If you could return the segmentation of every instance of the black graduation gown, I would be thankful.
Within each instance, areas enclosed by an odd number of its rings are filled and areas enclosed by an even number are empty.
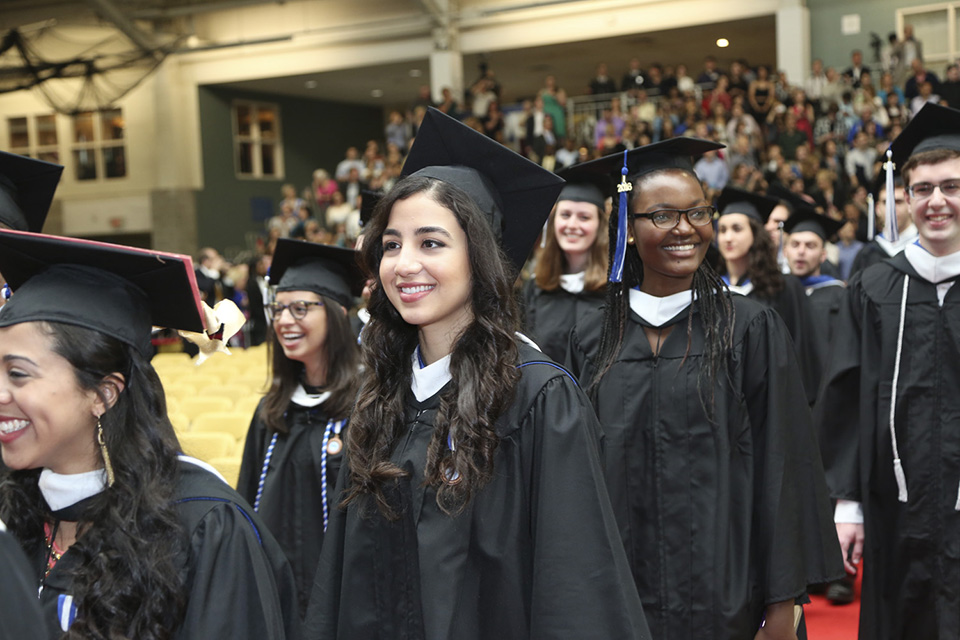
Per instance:
[[[286,416],[288,434],[280,434],[272,454],[258,513],[276,539],[293,568],[296,581],[301,617],[305,614],[324,536],[322,496],[321,458],[324,434],[328,419],[322,404],[316,407],[304,407],[291,403]],[[259,406],[247,435],[238,482],[238,491],[251,506],[255,501],[264,459],[272,434],[258,417]],[[342,453],[327,455],[327,492],[329,505],[334,505],[336,481],[343,457]],[[346,436],[345,424],[340,439]]]
[[[796,354],[808,403],[811,407],[816,399],[822,376],[824,355],[820,350],[820,344],[816,334],[816,326],[810,305],[807,299],[803,285],[798,278],[792,275],[783,275],[785,287],[772,298],[760,297],[755,291],[751,291],[747,297],[771,307],[780,315],[791,337],[796,350]]]
[[[960,513],[954,509],[960,482],[960,369],[960,289],[954,284],[940,308],[935,285],[920,278],[902,253],[867,269],[849,282],[847,303],[841,309],[830,367],[818,409],[824,460],[833,497],[862,502],[864,512],[865,538],[860,638],[960,638]],[[904,276],[910,275],[895,411],[897,441],[908,492],[908,503],[898,502],[889,420]]]
[[[553,291],[546,291],[537,286],[535,280],[531,278],[523,286],[523,302],[525,319],[524,332],[530,338],[552,359],[561,363],[565,357],[570,331],[573,326],[589,312],[599,308],[604,304],[605,291],[591,292],[571,293],[560,287]]]
[[[0,529],[0,640],[37,640],[46,637],[37,594],[37,576],[30,567],[19,545],[11,535]]]
[[[884,250],[876,240],[873,240],[863,246],[854,259],[850,273],[850,279],[857,273],[864,270],[889,258],[889,254]]]
[[[332,514],[306,624],[306,637],[316,640],[359,639],[498,640],[612,638],[650,638],[604,486],[599,451],[601,432],[587,399],[570,377],[532,348],[521,344],[521,375],[513,402],[497,422],[499,441],[492,480],[475,495],[463,514],[452,518],[438,508],[434,489],[422,486],[426,453],[441,392],[421,403],[409,396],[405,418],[409,430],[392,455],[392,461],[411,473],[386,494],[402,515],[396,523],[386,520],[371,506],[363,516],[355,504]]]
[[[301,622],[296,609],[296,596],[293,575],[284,555],[262,521],[235,491],[211,473],[189,462],[182,461],[176,499],[178,515],[189,540],[187,551],[181,559],[186,576],[187,603],[183,623],[172,636],[176,640],[208,640],[223,638],[234,640],[295,640],[301,637]],[[70,594],[69,572],[79,558],[68,549],[47,577],[40,601],[50,640],[59,639],[62,633],[58,617],[58,596]],[[33,551],[32,562],[38,580],[46,561],[47,548],[41,544]]]
[[[832,580],[843,573],[821,462],[791,341],[778,314],[754,301],[734,295],[735,318],[729,375],[720,374],[715,389],[704,392],[715,397],[715,423],[707,418],[699,397],[698,377],[704,364],[704,338],[699,313],[694,313],[692,343],[687,351],[688,308],[669,322],[675,329],[664,339],[659,356],[654,356],[644,331],[644,321],[631,310],[627,320],[622,351],[595,391],[594,404],[605,434],[606,483],[653,637],[660,639],[752,639],[761,625],[765,605],[802,597],[808,584]],[[600,313],[577,325],[571,335],[570,364],[585,382],[593,378],[602,330]]]
[[[813,335],[817,340],[819,353],[823,355],[821,363],[823,367],[827,366],[831,347],[836,331],[837,318],[841,307],[846,298],[846,290],[841,280],[834,280],[827,283],[805,289],[810,304],[814,325]]]

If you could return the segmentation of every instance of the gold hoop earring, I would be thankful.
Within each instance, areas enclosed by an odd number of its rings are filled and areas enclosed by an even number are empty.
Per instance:
[[[107,447],[105,443],[101,421],[101,416],[97,415],[97,438],[103,460],[108,481],[108,486],[112,487],[115,481],[115,477]]]

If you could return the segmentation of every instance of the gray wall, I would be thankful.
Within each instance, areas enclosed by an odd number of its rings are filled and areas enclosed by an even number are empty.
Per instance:
[[[821,58],[826,66],[832,66],[841,71],[850,66],[850,52],[855,49],[863,50],[864,60],[867,64],[873,64],[873,54],[870,45],[870,35],[873,31],[886,43],[887,34],[896,30],[896,9],[931,4],[931,0],[805,0],[810,12],[811,40],[811,51],[813,58]],[[841,30],[841,17],[850,14],[860,14],[861,32],[855,35],[844,35]]]
[[[263,223],[253,221],[254,199],[269,200],[275,212],[282,184],[290,182],[300,191],[311,183],[313,170],[326,167],[331,173],[349,146],[363,147],[368,139],[383,139],[383,114],[380,108],[253,93],[215,87],[200,87],[199,98],[204,180],[204,188],[196,194],[197,229],[199,246],[212,246],[228,254],[244,249],[248,235],[263,232]],[[238,99],[272,102],[279,105],[282,133],[285,176],[283,180],[237,179],[234,170],[231,107],[232,101]]]

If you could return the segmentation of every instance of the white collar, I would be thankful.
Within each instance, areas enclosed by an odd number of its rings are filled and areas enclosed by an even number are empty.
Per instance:
[[[567,292],[576,294],[580,293],[584,290],[585,280],[585,272],[578,272],[580,273],[568,274],[564,274],[560,276],[560,286]]]
[[[411,389],[417,401],[422,402],[434,395],[448,383],[452,378],[449,368],[452,354],[447,355],[432,363],[421,368],[419,360],[419,346],[412,355],[412,366]]]
[[[656,297],[633,288],[629,289],[629,306],[639,316],[654,327],[661,327],[691,305],[692,300],[691,290],[684,291],[664,297]]]
[[[744,285],[738,285],[728,284],[728,287],[731,292],[745,296],[748,296],[753,290],[754,286],[752,282],[748,280]]]
[[[75,474],[59,474],[45,468],[41,473],[39,480],[39,488],[51,511],[57,511],[73,505],[85,499],[102,492],[107,486],[107,477],[105,469],[99,469],[87,472]]]
[[[357,310],[357,316],[358,318],[364,326],[369,322],[370,318],[370,313],[368,309],[364,307]]]
[[[960,251],[941,257],[936,257],[917,243],[911,243],[903,250],[908,261],[922,278],[933,284],[937,284],[943,281],[960,275]]]
[[[314,407],[319,405],[329,398],[331,394],[328,390],[318,394],[309,394],[305,389],[302,384],[299,384],[291,397],[291,401],[300,406],[305,407]]]
[[[212,279],[220,279],[220,273],[218,270],[209,268],[204,265],[200,264],[198,268],[204,275]]]
[[[893,257],[901,251],[907,246],[915,241],[918,236],[918,230],[912,222],[909,227],[901,234],[896,242],[892,242],[886,239],[881,233],[874,237],[878,245],[886,252],[888,256]]]
[[[192,464],[205,470],[216,476],[219,479],[232,487],[228,481],[210,464],[184,454],[179,454],[178,459],[184,462]]]
[[[0,532],[3,532],[7,530],[7,528],[5,524],[1,519],[0,522]]]

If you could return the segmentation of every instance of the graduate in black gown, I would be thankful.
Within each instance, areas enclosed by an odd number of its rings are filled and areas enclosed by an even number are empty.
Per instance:
[[[775,311],[744,296],[734,296],[703,258],[714,234],[711,224],[714,213],[692,168],[692,156],[720,147],[715,142],[680,137],[594,161],[591,166],[614,175],[625,164],[625,192],[610,232],[616,236],[606,310],[578,323],[571,335],[570,364],[583,381],[592,381],[589,391],[606,436],[604,449],[607,485],[653,637],[669,639],[795,638],[795,599],[803,596],[808,583],[827,580],[842,573],[830,520],[825,481],[795,355],[785,325]]]
[[[605,296],[608,246],[606,234],[607,222],[607,203],[611,192],[610,181],[604,176],[578,176],[574,168],[559,174],[567,181],[548,220],[537,258],[534,276],[523,285],[524,332],[551,358],[559,362],[565,357],[570,331],[575,323],[587,313],[601,306]]]
[[[915,242],[918,236],[918,231],[912,220],[907,202],[904,186],[901,178],[896,175],[894,183],[894,200],[896,209],[897,231],[895,238],[892,237],[892,229],[886,224],[887,196],[887,190],[884,184],[880,185],[877,191],[877,201],[876,210],[884,220],[883,230],[879,233],[858,252],[853,262],[850,273],[850,277],[874,264],[881,262],[900,253],[906,246]]]
[[[727,186],[718,199],[719,219],[717,225],[718,246],[724,260],[720,267],[723,279],[733,292],[739,293],[773,308],[783,319],[795,346],[808,402],[812,407],[819,388],[823,365],[811,309],[802,285],[795,276],[781,274],[776,262],[776,249],[763,225],[770,213],[779,202],[775,199]]]
[[[811,208],[797,208],[784,225],[784,233],[788,235],[784,247],[784,252],[793,275],[799,279],[809,300],[813,318],[813,335],[819,338],[819,352],[823,355],[824,365],[828,356],[840,307],[845,298],[845,285],[842,280],[821,272],[821,266],[826,260],[825,245],[831,237],[835,236],[844,223],[819,214]]]
[[[342,476],[342,507],[332,512],[306,624],[307,637],[315,639],[444,639],[650,638],[604,486],[599,452],[601,432],[585,395],[569,374],[516,336],[520,321],[512,285],[563,184],[559,178],[444,114],[430,108],[404,166],[405,176],[385,197],[365,233],[362,262],[377,279],[369,305],[371,317],[361,340],[366,376],[351,421]]]
[[[33,593],[39,591],[46,638],[59,639],[68,629],[72,638],[279,639],[300,637],[293,575],[282,552],[252,508],[206,464],[183,456],[167,415],[162,386],[149,361],[151,325],[172,327],[196,333],[220,329],[205,319],[187,257],[30,233],[0,231],[0,267],[15,293],[0,314],[0,445],[4,462],[11,470],[0,483],[0,516],[29,555]]]
[[[268,341],[272,361],[269,390],[258,406],[248,431],[238,482],[238,491],[259,513],[283,549],[295,572],[301,615],[306,611],[331,506],[334,505],[336,481],[343,457],[343,444],[358,385],[359,354],[356,339],[349,324],[348,311],[364,280],[356,262],[355,251],[284,238],[277,243],[270,274],[277,285],[275,301],[268,305],[273,321]]]
[[[960,637],[960,505],[960,395],[955,391],[960,375],[960,293],[955,284],[960,274],[960,133],[960,111],[928,103],[892,144],[893,160],[907,187],[907,201],[920,238],[898,255],[862,271],[848,283],[848,302],[841,310],[829,372],[818,410],[824,459],[831,491],[838,500],[836,520],[841,547],[848,553],[848,572],[856,572],[862,554],[863,581],[859,637],[874,639],[943,639]]]
[[[43,621],[35,588],[35,579],[21,548],[14,538],[7,532],[4,524],[0,520],[0,599],[0,640],[39,640],[46,637]]]

